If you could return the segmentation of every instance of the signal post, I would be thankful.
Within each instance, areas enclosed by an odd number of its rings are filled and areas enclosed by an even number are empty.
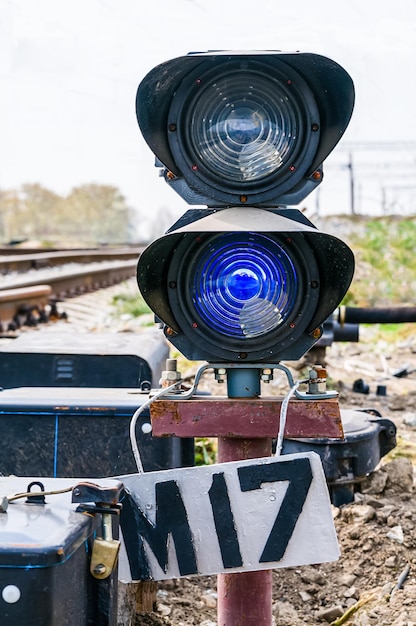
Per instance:
[[[150,408],[154,435],[218,436],[219,464],[208,469],[168,470],[163,483],[152,487],[150,477],[130,481],[132,494],[148,482],[147,507],[157,511],[152,522],[141,511],[139,525],[150,547],[157,533],[167,545],[153,545],[157,563],[146,551],[147,567],[163,578],[169,576],[168,535],[173,536],[180,575],[219,572],[218,626],[271,625],[271,568],[335,558],[332,533],[318,548],[319,556],[306,552],[321,540],[308,534],[325,518],[328,528],[332,523],[322,467],[312,454],[272,458],[272,441],[277,435],[282,407],[276,407],[277,400],[260,398],[260,380],[283,361],[300,359],[320,338],[324,321],[333,313],[349,288],[355,264],[351,250],[341,240],[318,230],[299,210],[292,209],[322,182],[323,162],[345,132],[353,109],[354,91],[351,78],[336,62],[316,54],[222,51],[191,54],[160,64],[145,77],[137,90],[136,109],[139,126],[167,183],[192,207],[164,235],[149,245],[139,259],[137,274],[139,288],[171,344],[190,360],[203,361],[227,379],[227,398],[204,398],[178,393],[156,400]],[[337,400],[326,393],[295,398],[289,404],[285,434],[293,436],[343,436]],[[165,490],[174,513],[162,512]],[[296,546],[307,533],[303,556],[296,555]],[[322,497],[325,505],[318,515],[313,503]],[[215,532],[201,531],[208,519]],[[188,481],[195,491],[194,498],[187,497]],[[198,506],[192,510],[199,484]],[[203,545],[214,535],[212,546]]]
[[[218,463],[270,457],[272,453],[272,442],[277,436],[279,429],[279,415],[282,404],[282,398],[260,398],[260,381],[265,368],[251,367],[240,368],[235,366],[230,368],[219,367],[215,368],[227,382],[227,397],[193,397],[189,399],[169,398],[155,401],[151,407],[153,434],[157,436],[205,437],[223,435],[218,437]],[[217,586],[218,598],[218,626],[237,626],[241,624],[268,626],[272,623],[272,569],[219,574]],[[317,394],[302,394],[290,406],[285,427],[285,434],[291,437],[322,437],[341,438],[343,434],[338,400],[333,394],[324,392]]]

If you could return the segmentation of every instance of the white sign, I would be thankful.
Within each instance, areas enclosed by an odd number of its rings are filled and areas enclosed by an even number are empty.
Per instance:
[[[195,574],[204,575],[232,572],[288,567],[337,560],[339,552],[327,487],[319,455],[313,452],[304,453],[239,461],[199,467],[173,469],[118,477],[124,484],[126,491],[121,514],[121,522],[125,551],[120,563],[119,578],[124,581],[150,579],[159,580]]]

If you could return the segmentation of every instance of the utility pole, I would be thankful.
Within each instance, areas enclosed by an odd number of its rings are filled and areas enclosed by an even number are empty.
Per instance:
[[[350,206],[351,214],[354,215],[356,214],[355,207],[355,203],[354,174],[352,155],[352,152],[350,152],[347,167],[349,171],[350,183]]]

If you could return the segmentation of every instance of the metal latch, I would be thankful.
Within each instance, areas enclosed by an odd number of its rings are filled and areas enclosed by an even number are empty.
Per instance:
[[[94,540],[90,565],[90,571],[93,576],[98,579],[106,579],[111,573],[116,565],[121,542],[112,537],[112,515],[109,513],[102,513],[103,522],[102,526],[103,530],[103,537],[98,537]]]
[[[110,481],[108,485],[100,486],[90,482],[79,483],[73,488],[72,501],[80,503],[77,509],[94,515],[98,513],[102,514],[102,537],[96,537],[93,543],[90,565],[90,571],[93,576],[98,579],[104,579],[110,576],[116,566],[120,547],[120,541],[113,538],[112,517],[119,514],[120,510],[120,506],[119,501],[122,488],[121,482],[114,485],[115,481]]]

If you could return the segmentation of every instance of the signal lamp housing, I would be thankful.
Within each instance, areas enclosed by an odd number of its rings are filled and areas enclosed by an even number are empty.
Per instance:
[[[273,362],[299,359],[321,336],[321,325],[338,305],[347,290],[353,276],[354,260],[351,250],[339,239],[319,231],[298,211],[247,208],[243,211],[237,207],[215,211],[203,211],[204,218],[188,222],[187,214],[165,235],[148,246],[139,259],[138,282],[142,295],[163,326],[168,340],[189,359],[225,362]]]
[[[190,204],[212,207],[247,206],[273,207],[301,202],[322,180],[322,163],[342,136],[348,124],[353,109],[354,93],[351,78],[339,65],[323,56],[312,54],[269,52],[246,53],[225,51],[193,54],[171,60],[154,68],[139,85],[136,101],[137,118],[142,134],[164,170],[165,180]]]
[[[138,282],[141,293],[161,323],[170,342],[189,359],[228,362],[264,363],[299,359],[321,337],[323,323],[340,303],[352,279],[354,264],[352,252],[342,241],[318,231],[298,210],[278,207],[301,202],[322,180],[322,163],[340,139],[348,124],[353,109],[354,91],[351,79],[344,69],[330,59],[314,54],[267,52],[225,52],[191,54],[164,63],[151,70],[139,85],[136,101],[137,118],[143,135],[164,172],[166,182],[189,203],[207,207],[189,210],[165,235],[154,242],[141,254],[138,266]]]

